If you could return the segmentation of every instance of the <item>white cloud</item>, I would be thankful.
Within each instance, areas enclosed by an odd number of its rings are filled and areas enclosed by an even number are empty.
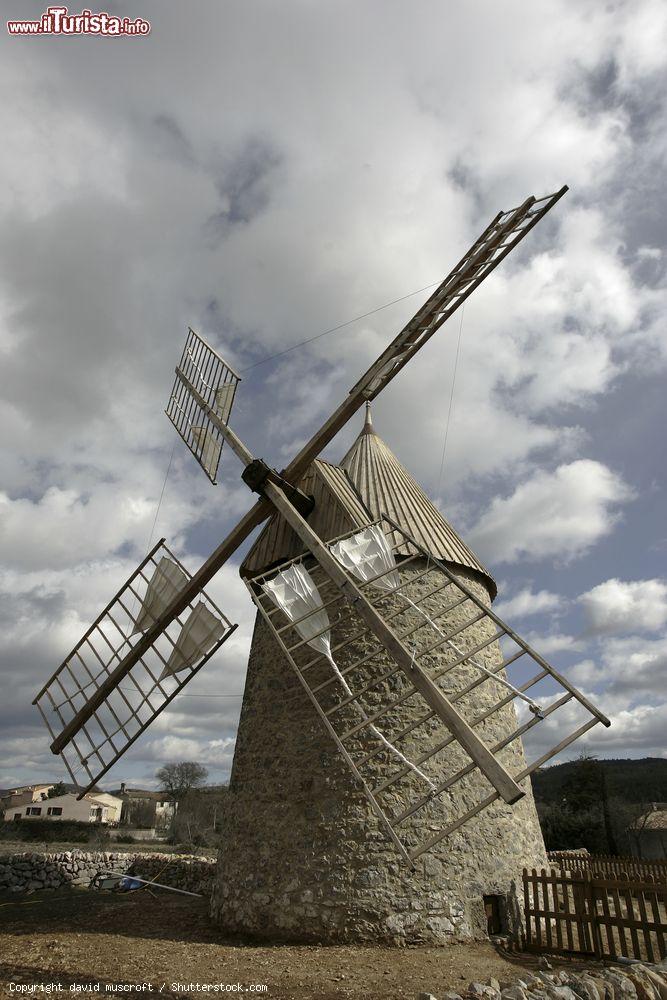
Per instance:
[[[578,639],[571,635],[563,633],[551,633],[546,635],[535,632],[530,632],[524,637],[529,645],[542,655],[546,657],[553,655],[554,653],[568,651],[576,651],[580,649],[581,645]]]
[[[601,643],[596,662],[588,659],[576,665],[570,672],[576,683],[591,687],[604,688],[608,697],[621,697],[617,704],[640,703],[648,696],[653,703],[667,700],[664,680],[667,669],[667,636],[652,640],[639,636],[628,636],[621,638],[609,639]]]
[[[579,597],[589,629],[594,633],[609,634],[619,634],[641,630],[656,630],[667,624],[667,583],[659,579],[632,581],[622,581],[616,578],[612,578],[598,585]]]
[[[530,587],[524,587],[512,597],[498,602],[494,606],[494,611],[500,616],[508,619],[524,617],[536,614],[558,611],[564,606],[564,599],[559,595],[546,590],[533,592]]]
[[[592,545],[611,531],[618,518],[618,506],[629,501],[634,494],[619,476],[600,462],[582,459],[558,467],[554,472],[540,471],[518,486],[511,496],[494,500],[489,509],[470,533],[470,541],[485,561],[513,563],[520,559],[555,558],[565,560],[582,557]]]

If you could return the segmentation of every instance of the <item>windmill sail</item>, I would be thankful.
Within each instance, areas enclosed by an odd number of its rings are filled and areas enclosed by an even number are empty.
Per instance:
[[[117,682],[112,677],[122,659],[142,640],[171,603],[191,582],[191,577],[161,538],[34,699],[54,743],[73,725],[75,730],[60,754],[73,782],[81,788],[80,797],[104,775],[188,683],[236,628],[203,591],[198,592],[198,603],[189,600],[183,613],[174,618]],[[92,707],[86,718],[79,724],[81,714]]]
[[[413,861],[499,799],[499,791],[481,775],[467,752],[380,644],[322,569],[306,554],[283,566],[282,575],[298,568],[306,570],[329,616],[344,609],[338,631],[333,629],[326,648],[312,654],[313,640],[304,638],[303,620],[282,621],[276,617],[275,602],[266,603],[267,582],[275,578],[275,569],[246,580],[250,594],[317,711],[318,715],[371,802],[389,837],[406,860]],[[475,731],[483,734],[486,721],[499,713],[509,713],[517,696],[536,691],[544,707],[540,715],[508,716],[507,736],[489,748],[518,784],[526,781],[530,774],[597,724],[609,724],[605,716],[508,626],[477,595],[387,516],[328,544],[330,548],[362,580],[361,591],[380,590],[382,595],[373,605],[395,631],[399,640],[413,649],[413,659],[445,693]],[[429,838],[416,843],[410,819],[428,809],[435,796],[450,804],[440,828],[431,826]],[[543,745],[550,747],[528,764],[512,748],[537,725],[544,726]],[[405,758],[392,774],[378,778],[377,755],[387,753],[388,745]],[[490,658],[484,669],[472,676],[467,666],[488,653],[502,643],[502,660]],[[499,690],[496,683],[515,670],[515,683]],[[409,748],[418,730],[420,753],[413,759]],[[373,727],[381,730],[385,743],[374,746]],[[455,620],[448,618],[447,632],[438,620],[456,610]],[[425,599],[440,611],[422,613]],[[397,566],[395,552],[412,552]],[[339,695],[340,677],[348,688],[344,698]],[[337,662],[337,674],[331,676],[330,657]],[[420,775],[430,784],[426,789]]]
[[[204,426],[192,426],[191,433],[194,443],[193,451],[198,456],[198,460],[209,477],[214,480],[217,472],[222,448],[222,441],[216,439],[214,435],[209,429]]]
[[[211,482],[215,484],[224,438],[219,429],[209,416],[193,398],[187,383],[193,384],[205,403],[224,424],[228,423],[237,388],[240,378],[224,359],[194,331],[190,330],[176,373],[169,401],[165,412],[182,438],[205,472]]]

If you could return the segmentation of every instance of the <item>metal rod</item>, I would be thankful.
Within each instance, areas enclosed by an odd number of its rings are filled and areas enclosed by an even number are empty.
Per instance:
[[[184,890],[169,886],[150,880],[146,880],[132,874],[101,870],[100,874],[115,876],[119,878],[128,878],[148,886],[152,886],[162,888],[169,891],[199,898],[203,898],[202,894]]]

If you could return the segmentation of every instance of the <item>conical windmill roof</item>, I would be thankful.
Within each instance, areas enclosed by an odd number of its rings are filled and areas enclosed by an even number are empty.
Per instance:
[[[490,587],[492,597],[496,596],[497,588],[492,576],[434,505],[422,488],[400,462],[374,429],[368,404],[364,428],[340,464],[347,473],[374,518],[384,513],[390,517],[436,558],[471,569],[482,575]]]

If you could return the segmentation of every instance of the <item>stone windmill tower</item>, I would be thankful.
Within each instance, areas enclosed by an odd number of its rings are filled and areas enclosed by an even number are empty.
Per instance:
[[[546,865],[544,844],[531,791],[516,805],[497,804],[448,839],[412,869],[398,861],[362,791],[314,714],[313,708],[263,619],[257,614],[226,811],[214,911],[223,928],[265,936],[318,940],[368,940],[398,942],[442,942],[453,935],[466,936],[487,932],[485,908],[499,904],[507,921],[513,890],[524,866]],[[373,428],[369,407],[363,429],[338,468],[318,461],[301,486],[316,495],[315,515],[329,538],[386,513],[489,604],[497,593],[494,580]],[[281,564],[301,548],[297,538],[276,514],[243,562],[242,574],[253,574]],[[516,727],[515,710],[510,702],[485,730],[487,742],[500,740]],[[435,805],[417,821],[427,832],[436,827],[448,804]],[[485,648],[485,661],[490,667],[503,661],[497,642]],[[470,666],[458,671],[455,685],[478,679],[479,672]],[[482,620],[467,641],[473,644],[488,637],[487,622]],[[460,616],[457,608],[439,619],[440,626],[450,631]],[[445,610],[451,598],[443,591],[429,613]],[[395,762],[388,754],[379,770],[386,777],[395,772]],[[412,562],[409,572],[416,576],[424,571],[425,559]],[[413,758],[419,758],[419,735],[408,748]],[[520,742],[514,751],[517,766],[524,760]],[[333,626],[334,643],[346,628]],[[409,717],[417,719],[421,708],[413,705]]]
[[[374,431],[370,419],[340,467],[320,460],[319,455],[361,407],[379,394],[464,301],[565,193],[566,189],[497,214],[470,249],[281,473],[254,456],[228,423],[240,376],[192,329],[176,370],[166,414],[213,484],[224,442],[242,462],[242,481],[260,497],[192,576],[161,539],[150,551],[34,699],[52,738],[51,751],[60,755],[82,796],[105,775],[227,640],[236,627],[203,589],[258,525],[267,522],[241,568],[250,596],[258,608],[212,912],[225,928],[273,938],[336,940],[438,941],[483,930],[485,905],[499,907],[523,865],[545,860],[528,779],[531,773],[593,727],[610,721],[491,610],[494,581]],[[547,750],[527,763],[521,738],[545,719]],[[554,713],[567,706],[565,728],[553,728]]]

